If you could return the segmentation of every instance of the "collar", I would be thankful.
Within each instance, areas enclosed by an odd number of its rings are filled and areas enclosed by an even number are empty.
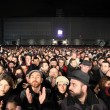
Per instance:
[[[87,97],[85,101],[85,104],[90,106],[91,105],[98,104],[99,103],[98,98],[89,88],[87,92]],[[80,104],[79,100],[77,98],[71,97],[70,94],[67,98],[67,105],[69,106],[70,105],[74,105],[76,103]]]

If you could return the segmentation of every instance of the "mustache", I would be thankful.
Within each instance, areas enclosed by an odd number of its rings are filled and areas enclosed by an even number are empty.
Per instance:
[[[38,81],[34,81],[31,83],[38,83]]]

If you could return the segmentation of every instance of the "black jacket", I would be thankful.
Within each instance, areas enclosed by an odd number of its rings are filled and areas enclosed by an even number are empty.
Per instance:
[[[22,91],[20,95],[21,103],[22,101],[22,106],[23,110],[55,110],[55,106],[53,97],[52,96],[51,90],[47,89],[46,90],[46,99],[43,104],[40,104],[39,101],[39,94],[35,93],[32,89],[30,85],[28,88],[29,88],[31,95],[32,93],[32,97],[33,101],[32,104],[28,103],[28,101],[26,95],[25,90]]]
[[[100,99],[90,90],[88,90],[88,93],[87,98],[85,102],[86,103],[82,105],[79,101],[79,100],[76,99],[70,96],[69,96],[62,101],[61,105],[60,110],[108,110],[104,102]]]

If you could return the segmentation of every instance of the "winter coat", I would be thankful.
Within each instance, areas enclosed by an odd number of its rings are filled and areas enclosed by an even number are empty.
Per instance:
[[[85,102],[85,104],[81,104],[79,100],[74,98],[70,96],[69,96],[62,101],[61,105],[60,110],[108,110],[108,109],[104,102],[100,99],[90,90],[88,90],[88,93],[87,98]]]
[[[30,92],[32,95],[33,102],[31,104],[29,103],[28,102],[26,95],[25,90],[22,91],[20,95],[21,103],[22,101],[22,106],[23,110],[55,110],[54,100],[52,96],[51,90],[46,89],[46,99],[43,104],[40,104],[39,99],[39,94],[34,92],[31,87],[32,86],[27,87],[29,88]]]

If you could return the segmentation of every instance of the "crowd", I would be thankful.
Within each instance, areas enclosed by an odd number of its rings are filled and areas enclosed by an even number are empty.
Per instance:
[[[32,46],[34,47],[1,47],[0,54],[0,110],[110,110],[110,49],[106,48],[98,47],[100,48],[80,47],[75,48],[73,47],[53,47],[49,46],[45,47],[38,47]]]

